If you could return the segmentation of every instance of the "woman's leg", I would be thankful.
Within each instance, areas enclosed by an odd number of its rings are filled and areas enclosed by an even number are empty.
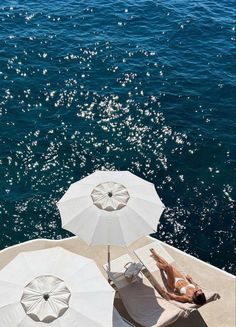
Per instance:
[[[164,265],[168,264],[166,260],[157,254],[155,250],[152,248],[150,250],[151,254],[152,252],[151,257],[153,257],[153,259],[161,264],[165,264]]]
[[[165,271],[169,288],[173,290],[175,289],[175,277],[184,278],[186,277],[182,274],[165,260],[165,259],[158,255],[154,249],[150,249],[150,250],[152,254],[151,256],[153,257],[156,262],[157,266],[164,271]]]

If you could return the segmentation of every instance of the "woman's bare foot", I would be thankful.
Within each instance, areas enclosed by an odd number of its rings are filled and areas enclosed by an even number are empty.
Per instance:
[[[150,249],[151,255],[150,256],[157,261],[158,259],[158,257],[154,249],[152,248]]]

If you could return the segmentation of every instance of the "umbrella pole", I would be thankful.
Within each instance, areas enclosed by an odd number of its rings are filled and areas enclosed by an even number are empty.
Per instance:
[[[110,245],[108,245],[107,248],[108,253],[107,254],[108,267],[107,271],[108,275],[108,282],[110,279],[110,270],[111,272],[110,263]]]

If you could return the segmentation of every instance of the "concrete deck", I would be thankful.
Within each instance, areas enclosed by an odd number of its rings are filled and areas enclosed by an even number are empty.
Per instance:
[[[236,277],[210,265],[164,243],[163,245],[180,266],[186,271],[201,285],[218,292],[221,296],[221,299],[210,303],[194,312],[186,319],[180,318],[173,324],[169,326],[174,327],[232,327],[236,326]],[[59,246],[75,253],[89,257],[95,260],[105,277],[106,275],[102,267],[107,262],[107,249],[103,246],[90,247],[84,242],[77,237],[73,237],[68,239],[58,240],[49,240],[43,239],[30,241],[17,245],[8,248],[0,251],[0,270],[6,265],[19,253],[23,251],[29,251]],[[111,247],[111,260],[127,253],[136,260],[137,260],[133,253],[134,250],[155,240],[149,237],[145,237],[137,241],[127,248],[115,247]],[[132,322],[118,297],[115,301],[115,305],[122,315]],[[135,326],[139,327],[136,323]]]

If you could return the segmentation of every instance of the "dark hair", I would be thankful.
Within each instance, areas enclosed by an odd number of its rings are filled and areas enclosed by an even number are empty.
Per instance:
[[[206,303],[206,298],[204,293],[203,292],[201,293],[197,293],[195,292],[193,296],[193,302],[198,305],[202,305]]]

